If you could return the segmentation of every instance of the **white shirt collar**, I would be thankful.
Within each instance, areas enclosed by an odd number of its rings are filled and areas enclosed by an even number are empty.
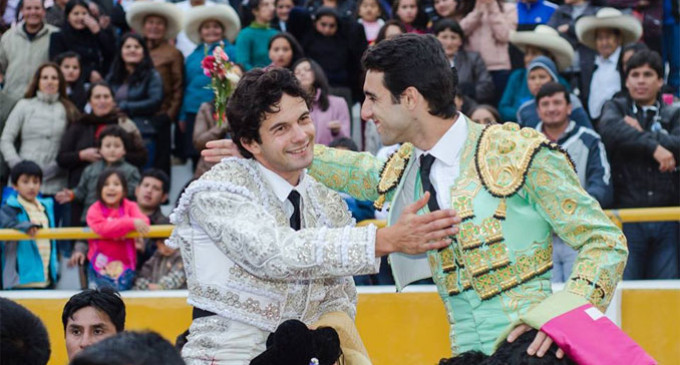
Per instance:
[[[300,177],[300,180],[297,186],[293,186],[286,180],[275,172],[270,170],[257,161],[257,165],[262,173],[266,181],[271,187],[279,201],[284,202],[287,200],[289,195],[292,190],[296,190],[302,195],[306,189],[306,178],[305,180],[306,170],[303,171]]]
[[[452,166],[456,164],[459,158],[462,149],[467,138],[467,119],[462,113],[458,112],[456,121],[428,152],[416,148],[416,157],[419,159],[422,154],[427,153],[432,155],[438,160],[448,166]]]
[[[609,63],[614,62],[612,63],[617,64],[619,59],[622,48],[620,45],[608,58],[605,58],[598,54],[596,58],[596,64],[600,65],[604,63]]]

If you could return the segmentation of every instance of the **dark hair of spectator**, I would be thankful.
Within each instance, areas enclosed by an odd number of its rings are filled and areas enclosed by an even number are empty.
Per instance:
[[[380,14],[377,19],[386,19],[388,13],[385,8],[383,4],[380,0],[371,0],[376,2],[379,9]],[[357,0],[355,7],[355,19],[359,19],[360,18],[359,14],[359,10],[363,2],[368,0]]]
[[[251,361],[250,365],[293,364],[308,364],[312,357],[317,358],[319,365],[331,365],[336,363],[342,354],[339,337],[337,333],[333,328],[327,327],[321,327],[312,331],[303,323],[297,320],[288,320],[279,325],[274,333],[270,334],[266,342],[267,349],[261,354]]]
[[[239,82],[233,94],[229,99],[227,107],[227,118],[232,134],[232,138],[242,155],[247,158],[253,158],[252,154],[243,147],[241,139],[261,143],[261,137],[259,133],[259,129],[267,114],[275,113],[280,111],[280,102],[284,93],[292,97],[301,97],[310,108],[311,100],[308,94],[299,83],[290,70],[279,68],[270,69],[254,69],[244,75]]]
[[[92,307],[97,310],[106,314],[115,327],[117,332],[123,332],[125,325],[125,320],[126,316],[125,305],[120,296],[115,290],[109,287],[105,287],[98,289],[87,289],[71,297],[64,307],[62,314],[62,323],[65,331],[66,331],[68,319],[72,319],[74,314],[80,309],[88,307]]]
[[[634,54],[640,51],[650,49],[643,43],[631,43],[624,46],[621,51],[619,59],[617,65],[617,69],[620,72],[622,81],[623,79],[624,81],[626,77],[624,70],[625,68],[623,63],[624,59],[624,55],[628,52],[633,51],[633,55]],[[625,85],[625,81],[621,82]]]
[[[10,180],[12,184],[17,185],[19,179],[21,175],[26,175],[30,177],[37,176],[42,183],[43,178],[43,174],[42,170],[38,164],[32,161],[25,160],[18,163],[11,169],[10,174]]]
[[[563,94],[567,104],[571,104],[569,91],[567,90],[565,86],[557,82],[548,82],[541,87],[537,93],[535,98],[536,102],[536,105],[538,105],[541,99],[545,97],[549,97],[559,93]]]
[[[253,15],[255,14],[253,12],[258,9],[262,1],[263,0],[248,0],[247,4],[248,8]]]
[[[185,364],[180,355],[171,343],[155,332],[123,332],[111,337],[107,338],[86,348],[72,359],[71,365],[181,365]]]
[[[417,8],[417,14],[415,19],[410,25],[416,29],[422,31],[426,31],[429,20],[428,16],[421,0],[415,0]],[[403,21],[399,17],[397,13],[399,5],[402,0],[395,0],[392,7],[393,11],[393,18],[403,23]]]
[[[104,87],[108,89],[110,93],[112,98],[114,97],[114,92],[110,84],[109,84],[105,81],[101,80],[91,84],[87,91],[87,98],[88,102],[91,98],[93,93],[94,88],[98,86]]]
[[[399,28],[404,35],[407,32],[405,26],[399,21],[395,19],[391,19],[391,20],[386,21],[379,31],[374,44],[377,44],[384,40],[385,40],[386,36],[387,29],[391,26],[395,26]]]
[[[80,6],[84,8],[87,12],[90,16],[91,15],[88,4],[83,0],[69,0],[66,4],[64,8],[64,16],[66,20],[64,25],[67,27],[71,27],[69,22],[68,21],[69,14],[71,13],[76,6]]]
[[[59,82],[58,92],[59,96],[59,100],[65,108],[68,122],[74,122],[79,118],[80,114],[76,107],[68,98],[66,90],[66,82],[60,67],[56,63],[50,62],[46,62],[39,66],[30,82],[26,92],[24,98],[28,99],[36,96],[39,89],[39,83],[41,74],[44,69],[49,67],[55,69],[57,73]]]
[[[308,62],[314,76],[314,81],[313,85],[314,90],[310,96],[314,100],[317,91],[320,91],[319,102],[319,106],[322,112],[328,110],[329,106],[329,101],[330,87],[326,76],[324,71],[320,65],[316,61],[306,58],[304,58],[297,61],[292,68],[293,72],[301,63]]]
[[[112,64],[110,82],[113,84],[122,84],[126,82],[132,85],[142,81],[154,68],[147,45],[143,38],[138,34],[130,33],[126,33],[122,38],[120,42],[120,46],[115,56]],[[122,58],[122,48],[128,39],[133,39],[140,44],[143,50],[143,57],[140,63],[135,68],[132,74],[128,74],[125,62]]]
[[[656,72],[658,78],[664,78],[664,65],[660,55],[655,51],[650,50],[642,50],[637,52],[630,58],[626,64],[626,69],[627,71],[625,76],[627,80],[630,73],[633,69],[641,67],[647,65],[651,68]]]
[[[156,179],[162,182],[162,189],[164,194],[169,193],[170,185],[170,180],[168,175],[164,171],[157,168],[149,168],[142,173],[141,177],[140,182],[144,180],[147,177]]]
[[[351,138],[347,137],[341,137],[335,139],[329,143],[329,147],[335,148],[342,147],[340,148],[345,148],[348,150],[356,152],[358,151],[358,147],[357,145]]]
[[[291,62],[287,67],[287,68],[292,70],[292,66],[300,59],[304,56],[304,52],[299,42],[295,38],[294,36],[289,33],[285,32],[280,32],[273,36],[270,40],[268,45],[268,49],[271,49],[273,42],[278,39],[284,39],[288,42],[290,47],[292,51],[292,55]]]
[[[23,8],[24,3],[25,1],[24,0],[20,0],[17,4],[17,5],[16,9],[20,10],[16,12],[16,13],[15,19],[18,24],[20,21],[21,11]],[[41,5],[44,10],[45,8],[45,0],[40,0]]]
[[[323,7],[318,8],[314,14],[314,23],[315,23],[325,16],[329,16],[334,18],[336,22],[336,26],[339,30],[341,21],[340,16],[336,9],[324,6],[321,6]]]
[[[436,37],[440,33],[445,30],[449,30],[457,34],[461,39],[464,44],[466,42],[466,38],[464,32],[461,27],[459,23],[451,19],[443,18],[434,24],[432,35],[433,33]]]
[[[429,104],[429,114],[443,118],[452,118],[456,112],[454,101],[454,85],[451,68],[440,43],[433,35],[405,34],[390,40],[384,41],[368,49],[362,59],[362,64],[366,70],[380,71],[384,73],[383,83],[390,92],[394,103],[399,103],[399,98],[405,89],[412,86],[420,92]]]
[[[108,178],[113,175],[116,175],[120,181],[123,189],[123,198],[128,195],[128,188],[127,181],[124,175],[120,170],[114,168],[110,168],[103,171],[100,175],[97,181],[96,188],[96,195],[98,200],[103,204],[102,191],[105,185]]]
[[[499,112],[494,106],[487,104],[480,104],[471,109],[469,115],[473,115],[475,111],[480,110],[485,110],[487,111],[493,116],[495,123],[500,124],[504,123],[503,122]]]
[[[123,128],[118,125],[109,125],[103,128],[100,133],[97,140],[97,148],[101,148],[104,137],[115,137],[120,138],[123,144],[124,148],[126,152],[130,150],[130,141],[127,132]]]
[[[0,363],[4,365],[45,365],[49,360],[51,352],[50,344],[47,330],[42,322],[39,318],[24,307],[8,299],[0,297],[0,341]]]

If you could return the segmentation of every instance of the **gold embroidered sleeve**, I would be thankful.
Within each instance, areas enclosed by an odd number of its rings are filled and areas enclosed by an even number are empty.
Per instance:
[[[565,290],[586,298],[603,312],[609,304],[617,284],[621,279],[628,253],[625,238],[620,229],[613,224],[602,210],[596,200],[589,195],[581,186],[577,176],[569,164],[566,153],[544,147],[536,154],[528,172],[524,188],[537,210],[550,224],[563,241],[578,251],[571,275],[565,286]]]
[[[375,201],[378,197],[378,193],[377,188],[380,176],[380,172],[384,162],[369,153],[361,153],[331,148],[317,144],[314,149],[314,160],[307,172],[318,181],[331,189],[338,191],[347,193],[357,199],[362,200]]]

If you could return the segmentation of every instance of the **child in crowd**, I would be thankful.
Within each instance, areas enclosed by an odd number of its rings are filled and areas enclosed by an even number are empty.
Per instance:
[[[89,287],[93,289],[105,286],[110,286],[117,290],[127,290],[131,288],[135,278],[137,258],[134,239],[122,238],[127,234],[135,230],[143,235],[149,233],[149,218],[141,212],[137,204],[125,198],[128,193],[128,188],[124,174],[116,169],[106,169],[99,177],[97,181],[97,201],[87,210],[87,225],[96,233],[102,237],[98,239],[90,239],[87,257],[89,261],[88,270]]]
[[[80,179],[78,186],[72,190],[65,189],[56,194],[55,199],[62,204],[75,200],[83,202],[85,208],[81,217],[81,222],[85,221],[87,209],[96,201],[98,192],[96,189],[97,180],[102,172],[108,168],[114,168],[121,171],[130,189],[130,198],[134,198],[133,192],[140,180],[140,175],[138,169],[134,166],[125,161],[124,157],[129,145],[128,140],[127,132],[117,125],[111,125],[104,128],[99,135],[98,144],[99,152],[102,157],[102,159],[89,165],[84,171]]]
[[[394,14],[394,18],[402,22],[408,33],[412,33],[423,34],[427,33],[427,29],[429,20],[427,15],[419,0],[395,0],[393,7]]]
[[[63,74],[66,82],[67,88],[66,90],[68,97],[78,109],[79,111],[83,112],[87,102],[87,93],[82,75],[81,59],[79,54],[72,51],[70,51],[59,54],[55,60]]]
[[[385,12],[381,4],[378,0],[359,0],[357,3],[357,14],[358,22],[363,26],[369,45],[372,45],[375,41],[381,28],[384,26],[385,22],[383,19]]]
[[[139,290],[169,290],[182,289],[186,288],[186,279],[181,254],[178,249],[173,249],[164,244],[163,239],[154,240],[157,249],[153,255],[142,267],[135,281],[134,289]]]
[[[53,203],[51,199],[42,198],[38,196],[42,181],[43,174],[41,168],[35,163],[31,161],[21,161],[11,169],[11,184],[18,194],[10,196],[0,210],[0,228],[18,229],[32,237],[36,235],[38,229],[54,227]],[[57,274],[57,262],[56,243],[47,239],[30,239],[32,240],[9,241],[0,243],[2,278],[2,288],[6,289],[27,288],[48,288],[56,282]]]
[[[152,225],[170,224],[169,218],[162,213],[160,207],[162,203],[166,201],[168,197],[170,180],[167,174],[159,169],[152,168],[145,171],[142,175],[141,181],[135,190],[135,195],[137,203],[142,213],[148,217]],[[137,238],[136,242],[138,254],[138,259],[137,270],[141,269],[145,262],[151,258],[155,251],[157,246],[155,240],[149,239]]]

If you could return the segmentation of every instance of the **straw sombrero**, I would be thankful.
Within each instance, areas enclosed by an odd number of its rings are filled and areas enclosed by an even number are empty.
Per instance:
[[[228,40],[233,43],[241,28],[241,23],[238,14],[231,6],[223,4],[219,4],[211,6],[199,6],[191,8],[187,13],[185,20],[184,29],[188,38],[193,42],[197,44],[202,43],[199,30],[202,23],[208,20],[215,20],[222,24],[225,30],[225,35]]]
[[[551,54],[556,61],[558,69],[561,71],[571,66],[574,55],[574,51],[570,43],[559,35],[557,31],[551,27],[544,25],[538,25],[533,31],[512,31],[509,38],[510,42],[526,53],[526,46],[533,46],[545,50]]]
[[[585,16],[580,18],[575,25],[575,31],[579,41],[591,49],[596,49],[595,37],[595,33],[598,28],[604,28],[617,29],[621,32],[622,38],[622,44],[626,44],[636,42],[642,34],[642,27],[640,22],[632,16],[621,13],[618,9],[606,7],[598,10],[595,16]]]
[[[136,33],[142,34],[144,20],[147,16],[152,15],[163,17],[166,21],[167,25],[166,32],[166,39],[173,39],[181,31],[182,19],[182,12],[173,3],[153,1],[141,1],[137,0],[131,5],[126,15],[127,22]]]

